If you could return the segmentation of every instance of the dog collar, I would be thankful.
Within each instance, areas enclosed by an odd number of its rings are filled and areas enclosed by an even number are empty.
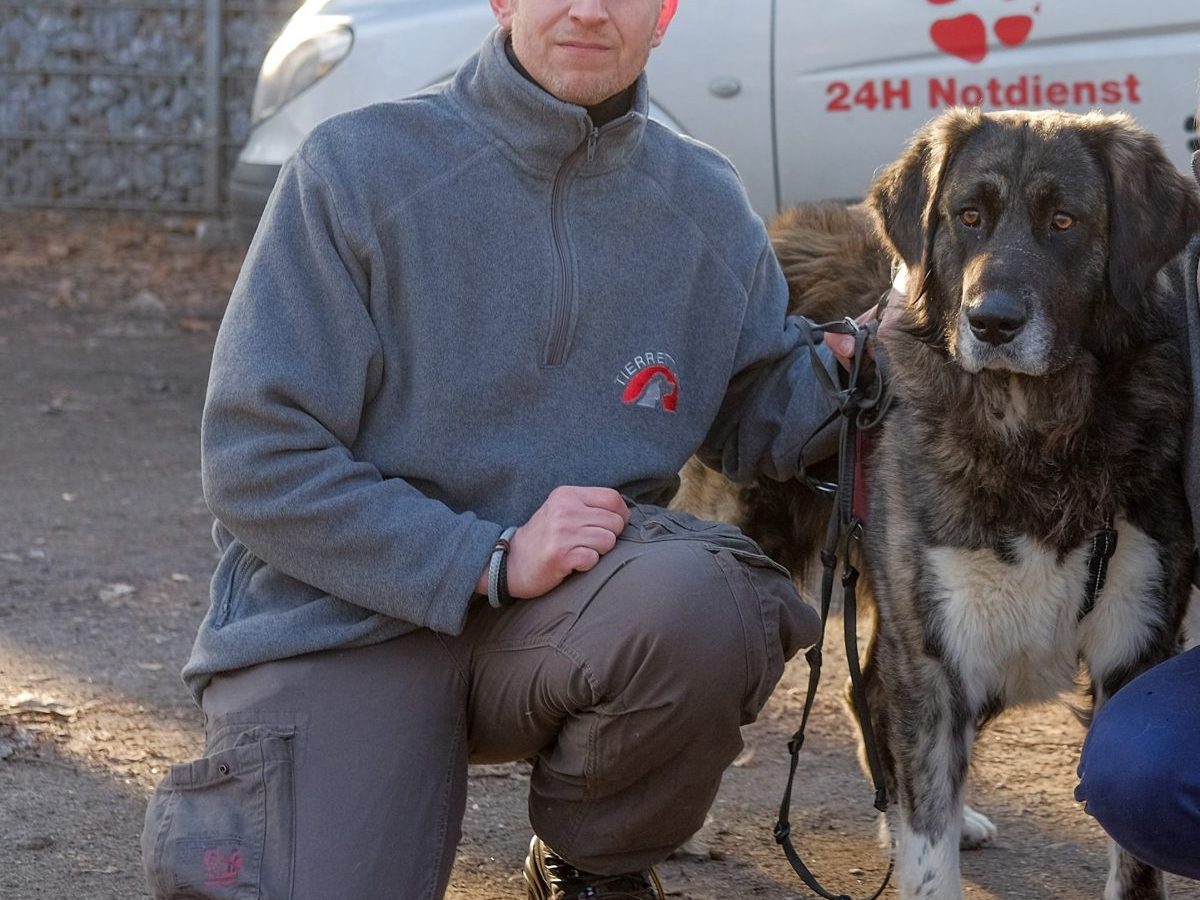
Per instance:
[[[1103,589],[1106,581],[1108,563],[1116,550],[1118,534],[1114,527],[1114,516],[1110,513],[1106,517],[1103,529],[1095,534],[1092,541],[1092,549],[1088,561],[1088,575],[1084,599],[1077,617],[1079,621],[1091,612],[1100,593]]]

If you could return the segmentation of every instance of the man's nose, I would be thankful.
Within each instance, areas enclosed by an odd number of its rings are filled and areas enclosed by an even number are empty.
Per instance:
[[[570,11],[571,18],[584,24],[591,24],[600,23],[608,20],[609,16],[607,8],[608,0],[572,0]]]

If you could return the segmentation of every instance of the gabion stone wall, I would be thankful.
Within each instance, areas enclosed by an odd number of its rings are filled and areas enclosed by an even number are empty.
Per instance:
[[[43,206],[219,212],[224,208],[227,175],[247,134],[255,75],[270,43],[300,0],[0,0],[0,206]]]

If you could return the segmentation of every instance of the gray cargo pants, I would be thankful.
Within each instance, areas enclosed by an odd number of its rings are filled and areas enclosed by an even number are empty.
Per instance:
[[[652,507],[635,507],[630,525],[592,571],[573,575],[547,596],[499,610],[478,603],[457,638],[423,629],[375,646],[322,652],[256,666],[217,677],[203,694],[207,744],[204,758],[173,767],[148,809],[142,848],[152,895],[159,898],[423,899],[442,897],[449,878],[466,802],[467,764],[532,759],[529,812],[534,831],[578,868],[605,874],[638,870],[660,861],[701,827],[725,769],[742,747],[738,728],[754,719],[782,674],[785,660],[818,638],[818,616],[799,598],[785,572],[735,529]]]

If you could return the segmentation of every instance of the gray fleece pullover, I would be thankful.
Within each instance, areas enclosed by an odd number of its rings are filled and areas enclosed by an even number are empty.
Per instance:
[[[221,557],[212,582],[212,601],[183,674],[197,699],[214,673],[313,651],[377,643],[419,627],[458,634],[493,543],[505,525],[524,523],[557,485],[604,485],[645,502],[664,501],[678,483],[676,473],[693,452],[737,479],[763,471],[778,479],[793,477],[802,444],[833,409],[816,380],[797,320],[785,320],[787,289],[765,233],[729,163],[713,150],[648,121],[645,76],[638,82],[631,112],[595,130],[584,109],[560,102],[521,76],[504,56],[504,33],[498,29],[450,82],[410,98],[337,116],[318,127],[283,170],[234,290],[217,340],[203,420],[203,481]]]

